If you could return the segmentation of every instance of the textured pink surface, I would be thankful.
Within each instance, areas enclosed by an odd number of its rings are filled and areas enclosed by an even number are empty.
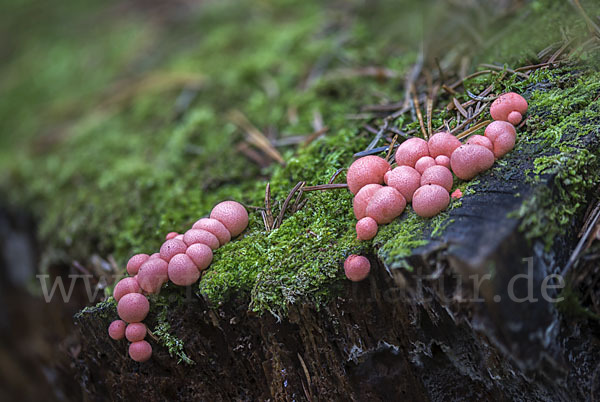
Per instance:
[[[462,191],[458,188],[453,192],[452,191],[451,198],[456,199],[458,199],[462,197],[463,195]]]
[[[379,224],[384,224],[389,223],[394,219],[401,214],[406,206],[406,201],[402,194],[392,187],[383,187],[374,193],[367,205],[366,212],[367,216],[371,217]]]
[[[507,120],[512,124],[516,126],[517,125],[522,121],[522,115],[520,112],[516,111],[513,111],[509,113]]]
[[[231,235],[227,228],[219,221],[215,219],[207,218],[203,218],[194,223],[191,229],[202,229],[207,231],[211,233],[217,237],[221,246],[225,244],[231,240]]]
[[[249,218],[245,207],[240,203],[233,201],[223,201],[215,206],[211,212],[210,218],[220,221],[227,229],[230,233],[231,237],[236,237],[244,231],[248,225]]]
[[[119,317],[126,322],[129,323],[142,322],[146,317],[149,310],[149,304],[148,300],[144,295],[137,293],[130,293],[122,297],[118,303],[117,310]]]
[[[152,355],[152,347],[147,341],[143,340],[142,341],[134,342],[130,344],[129,349],[129,354],[132,359],[137,362],[144,362],[150,359]]]
[[[421,177],[420,185],[422,186],[430,184],[436,184],[444,188],[448,191],[452,190],[453,181],[453,177],[452,173],[447,167],[441,166],[436,165],[429,168],[425,171]]]
[[[448,191],[444,188],[435,184],[431,184],[419,188],[415,193],[412,204],[413,209],[419,216],[427,218],[433,217],[445,209],[449,205],[450,197]]]
[[[157,293],[164,283],[168,282],[168,263],[160,258],[151,258],[141,266],[137,276],[137,280],[141,288],[148,293]]]
[[[449,169],[450,169],[451,165],[450,164],[450,159],[448,156],[442,155],[440,155],[435,158],[436,165],[444,166]]]
[[[199,243],[205,244],[215,251],[220,245],[220,243],[217,237],[210,232],[202,229],[189,229],[184,235],[184,243],[188,246]],[[185,253],[184,249],[181,253]]]
[[[189,247],[186,251],[186,255],[193,261],[197,268],[197,269],[201,271],[207,268],[210,264],[212,260],[213,256],[212,250],[205,244],[198,243]]]
[[[511,133],[516,139],[516,131],[515,127],[511,124],[505,121],[494,121],[487,126],[485,130],[485,135],[493,144],[497,136],[501,134],[507,133]]]
[[[160,250],[160,257],[168,263],[172,257],[177,254],[184,253],[187,247],[184,241],[175,238],[173,239],[167,240],[161,245]]]
[[[429,156],[424,156],[426,157],[422,157],[416,162],[415,166],[415,170],[417,170],[421,175],[428,168],[436,165],[435,159]]]
[[[361,281],[367,277],[370,271],[370,262],[366,257],[357,255],[351,255],[344,261],[344,268],[345,274],[350,281],[356,282]]]
[[[398,166],[392,170],[388,179],[388,185],[399,191],[403,196],[407,202],[410,202],[415,191],[420,185],[421,176],[417,170],[409,166]]]
[[[116,320],[110,323],[108,330],[108,333],[111,338],[115,340],[119,340],[124,338],[127,324],[122,320]]]
[[[395,155],[395,159],[396,163],[400,166],[404,165],[414,167],[417,161],[422,157],[426,156],[430,156],[428,147],[428,143],[424,140],[420,138],[410,138],[401,144],[396,151]]]
[[[169,240],[174,238],[178,235],[180,234],[176,232],[170,232],[165,236],[165,240]]]
[[[492,104],[490,108],[490,114],[494,120],[503,121],[508,121],[508,117],[511,112],[516,111],[523,115],[527,112],[528,105],[525,99],[521,96],[513,92],[509,92],[498,97]],[[519,121],[513,124],[518,124],[520,120]]]
[[[178,235],[174,237],[174,239],[182,241],[184,240],[184,235],[182,234],[178,234]]]
[[[494,160],[494,155],[490,150],[483,146],[479,145],[469,145],[471,144],[461,146],[452,154],[451,161],[452,170],[456,176],[464,180],[468,180],[474,177],[478,174],[492,167]]]
[[[430,155],[434,158],[440,155],[444,155],[450,157],[453,151],[457,148],[462,145],[460,141],[453,135],[447,132],[441,132],[435,134],[429,139],[428,144],[429,151]]]
[[[133,276],[133,275],[137,274],[138,271],[141,265],[150,258],[147,254],[136,254],[130,258],[127,264],[126,269],[129,275]]]
[[[184,254],[176,254],[171,260],[168,265],[168,276],[170,281],[179,286],[188,286],[193,284],[200,278],[200,272],[196,266],[196,265],[188,255]]]
[[[150,259],[155,258],[160,258],[160,253],[152,253],[154,254],[150,255]]]
[[[379,184],[368,184],[361,188],[356,195],[353,200],[353,208],[356,219],[363,219],[366,215],[366,208],[369,201],[374,193],[378,190],[383,187]]]
[[[115,286],[113,292],[113,296],[117,302],[126,294],[133,293],[141,293],[142,291],[137,281],[134,277],[127,277],[120,280]]]
[[[389,171],[390,167],[389,163],[382,158],[377,156],[368,156],[357,159],[353,162],[349,168],[347,174],[347,182],[349,190],[356,195],[361,188],[369,184],[379,184],[383,183],[383,179],[386,172]]]
[[[357,222],[356,227],[356,231],[358,240],[369,240],[373,238],[377,234],[378,228],[377,222],[372,218],[368,217],[364,217]]]
[[[388,170],[384,175],[384,182],[387,186],[388,182],[388,179],[391,172],[391,170]]]
[[[487,137],[480,135],[473,135],[467,140],[466,144],[479,145],[483,146],[487,148],[491,151],[493,151],[493,145],[491,140]]]
[[[508,132],[499,135],[496,137],[493,146],[493,153],[496,158],[500,158],[505,155],[513,149],[515,145],[516,138],[512,133]]]
[[[133,323],[128,325],[125,331],[125,335],[128,341],[133,342],[141,341],[145,338],[147,331],[145,324],[141,323]]]

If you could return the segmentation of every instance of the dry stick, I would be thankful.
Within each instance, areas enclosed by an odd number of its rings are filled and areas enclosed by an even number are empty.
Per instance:
[[[459,140],[466,137],[472,133],[484,127],[490,123],[491,123],[491,120],[486,120],[477,124],[457,135],[456,136]]]
[[[475,100],[479,101],[488,102],[492,101],[498,98],[500,96],[487,97],[483,97],[480,95],[475,95],[468,90],[466,90],[467,95],[472,99]],[[468,102],[464,104],[466,105]]]
[[[386,158],[384,159],[389,162],[394,148],[394,146],[398,138],[398,135],[395,135],[392,140],[388,149]]]
[[[585,21],[587,25],[590,32],[600,38],[600,26],[599,26],[588,16],[586,12],[581,5],[579,0],[571,0],[571,4],[573,4],[581,15],[582,17]]]
[[[600,221],[600,209],[596,211],[596,212],[591,219],[589,226],[585,233],[581,238],[572,254],[563,270],[562,269],[561,276],[564,278],[569,271],[578,259],[582,251],[585,244],[589,240],[590,236],[594,231],[598,222]]]
[[[500,71],[504,71],[515,74],[521,77],[526,79],[529,78],[527,74],[522,73],[504,66],[497,66],[492,64],[488,64],[482,63],[484,64],[479,64],[483,67],[485,67],[489,69]]]
[[[430,93],[427,99],[426,109],[427,111],[427,125],[428,137],[431,137],[432,133],[432,118],[434,99],[437,95],[438,87],[436,84],[436,86],[432,88]]]
[[[463,129],[466,126],[471,122],[481,115],[486,108],[487,110],[488,102],[482,106],[479,112],[455,127],[455,128],[450,131],[453,134],[459,130]]]
[[[572,38],[565,42],[548,60],[548,63],[553,64],[557,59],[572,42],[573,42],[574,38]]]
[[[318,191],[328,190],[339,189],[345,189],[349,186],[345,183],[341,183],[339,184],[324,184],[312,186],[303,187],[302,190],[303,192]]]
[[[344,168],[339,168],[332,176],[329,181],[328,184],[332,184],[340,173],[346,169]]]
[[[544,62],[546,63],[542,63],[533,65],[525,66],[518,68],[517,68],[513,71],[519,72],[533,70],[538,69],[543,67],[552,66],[554,65],[554,62]]]
[[[269,231],[273,229],[273,219],[271,207],[271,198],[270,183],[268,182],[266,186],[265,197],[265,209],[263,219],[265,222],[265,226],[267,227],[267,231]]]
[[[453,102],[458,111],[463,117],[468,118],[468,114],[461,104],[460,103],[456,98],[453,98]]]
[[[419,103],[414,85],[411,87],[412,97],[413,103],[415,108],[418,120],[420,125],[421,131],[425,139],[428,139],[427,131],[426,131]]]
[[[258,130],[239,110],[232,110],[229,114],[229,119],[235,124],[246,132],[249,138],[255,145],[261,149],[274,160],[283,165],[286,163],[280,153],[273,146],[260,130]]]
[[[465,81],[469,79],[474,78],[481,75],[488,74],[494,74],[497,72],[490,70],[483,70],[471,74],[460,79],[456,82],[446,87],[452,90],[453,90],[459,86]]]
[[[296,184],[296,185],[290,192],[286,198],[278,216],[277,221],[276,227],[274,228],[279,228],[282,223],[286,211],[289,203],[294,194],[302,187],[305,185],[305,181],[301,181]]]
[[[305,146],[309,145],[311,143],[329,130],[329,126],[325,126],[320,129],[309,135],[303,143],[302,145]]]

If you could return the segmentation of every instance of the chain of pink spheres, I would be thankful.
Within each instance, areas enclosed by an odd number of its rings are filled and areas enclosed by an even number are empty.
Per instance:
[[[450,194],[453,184],[453,173],[462,180],[469,180],[493,166],[495,160],[502,157],[514,148],[516,140],[516,131],[515,126],[519,124],[528,107],[526,99],[511,91],[500,96],[491,104],[490,113],[494,121],[486,127],[484,135],[472,135],[464,145],[455,136],[448,132],[440,132],[431,136],[428,141],[420,138],[411,138],[402,143],[396,150],[395,157],[397,167],[392,170],[390,164],[383,158],[376,156],[368,156],[357,159],[348,169],[347,182],[350,191],[354,194],[353,207],[357,220],[356,231],[358,240],[369,240],[376,236],[378,225],[390,223],[403,212],[408,202],[412,202],[412,207],[416,214],[425,218],[431,218],[447,208],[450,202]],[[370,262],[365,256],[349,255],[344,264],[345,275],[352,281],[360,281],[366,278],[370,271]],[[452,198],[461,198],[462,192],[458,189],[452,193]]]
[[[147,328],[142,322],[149,312],[149,302],[146,295],[158,293],[163,285],[169,281],[179,286],[188,286],[194,284],[200,277],[201,272],[210,266],[213,256],[212,251],[225,244],[244,231],[248,224],[249,218],[244,206],[234,201],[225,201],[216,205],[212,210],[209,218],[201,218],[185,234],[169,233],[159,252],[151,255],[139,254],[132,256],[127,264],[127,271],[130,276],[118,281],[112,294],[117,302],[117,310],[120,320],[113,321],[108,328],[109,336],[116,341],[125,338],[130,342],[129,355],[135,362],[146,362],[152,356],[152,347],[145,339]]]

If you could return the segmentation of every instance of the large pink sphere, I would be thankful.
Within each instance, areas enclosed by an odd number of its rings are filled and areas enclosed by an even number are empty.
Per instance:
[[[456,176],[464,180],[470,180],[478,174],[492,167],[494,160],[494,155],[490,150],[483,146],[479,145],[463,145],[456,150],[452,155],[451,160],[451,164],[452,170]]]
[[[205,230],[211,233],[216,236],[219,241],[220,245],[222,246],[231,240],[231,234],[227,229],[222,223],[215,219],[207,218],[203,218],[194,223],[191,229],[200,229]]]
[[[142,291],[137,281],[134,277],[127,277],[120,280],[115,286],[113,292],[113,296],[117,302],[126,294],[133,293],[141,293]]]
[[[528,106],[527,101],[521,96],[513,92],[509,92],[502,95],[493,102],[490,108],[490,113],[493,119],[499,121],[509,121],[510,112],[517,112],[519,116],[516,114],[511,115],[511,123],[516,125],[521,121],[521,117],[526,113]]]
[[[379,184],[367,184],[358,191],[353,200],[353,208],[356,219],[363,219],[366,215],[366,208],[369,201],[374,193],[378,190],[383,187]]]
[[[395,159],[396,163],[400,166],[404,165],[414,167],[417,161],[422,157],[427,156],[431,156],[429,152],[428,145],[427,141],[420,138],[410,138],[401,144],[396,151],[395,155]]]
[[[415,166],[415,170],[417,170],[421,175],[428,168],[432,166],[436,165],[435,159],[429,156],[424,156],[426,157],[422,157],[416,162]]]
[[[377,222],[372,218],[368,217],[364,217],[357,222],[356,226],[357,240],[369,240],[375,237],[376,233],[377,235],[378,227]]]
[[[404,166],[399,166],[392,170],[388,179],[388,185],[399,191],[403,196],[407,202],[411,201],[414,193],[420,185],[421,176],[417,170],[409,166],[403,165]]]
[[[371,217],[379,224],[386,224],[391,222],[402,213],[406,206],[406,201],[402,194],[392,187],[381,187],[371,198],[367,206],[366,211],[367,216]]]
[[[206,269],[210,264],[212,260],[213,256],[212,250],[207,245],[200,243],[191,245],[186,251],[186,254],[194,263],[199,271]]]
[[[210,218],[215,219],[222,223],[230,233],[231,237],[235,237],[242,233],[248,225],[249,219],[246,209],[242,204],[234,201],[223,201],[214,207],[210,214]]]
[[[370,271],[370,262],[366,257],[357,255],[351,255],[344,261],[344,268],[345,274],[350,281],[356,282],[364,280],[368,275]]]
[[[436,184],[443,187],[448,191],[452,190],[453,180],[453,176],[451,171],[447,168],[443,166],[436,165],[429,168],[425,171],[421,177],[420,185],[422,186],[430,184]]]
[[[160,250],[160,257],[168,263],[172,257],[177,254],[184,253],[187,247],[184,241],[174,238],[173,239],[167,240],[161,245]]]
[[[129,275],[133,276],[136,275],[141,265],[145,262],[150,258],[147,254],[136,254],[129,259],[126,269]]]
[[[357,159],[350,166],[347,173],[347,182],[349,190],[356,195],[361,188],[369,184],[380,184],[384,182],[384,175],[390,168],[389,163],[384,159],[380,157],[371,155]]]
[[[184,235],[184,241],[187,246],[199,243],[208,245],[212,250],[216,249],[221,245],[217,237],[211,233],[205,230],[201,229],[189,229]],[[182,253],[186,251],[184,250]]]
[[[129,323],[141,322],[145,319],[149,311],[149,304],[148,300],[144,295],[137,293],[130,293],[122,297],[118,303],[117,310],[119,317],[126,322]]]
[[[168,281],[168,263],[160,258],[151,258],[141,266],[137,276],[137,281],[140,287],[145,291],[149,293],[158,293],[163,284]]]
[[[131,343],[129,347],[129,354],[132,360],[139,362],[144,362],[150,359],[152,355],[152,348],[150,344],[144,340],[139,341]]]
[[[480,135],[473,135],[467,140],[466,144],[480,145],[485,147],[492,151],[493,153],[493,146],[492,142],[488,137]]]
[[[497,136],[493,144],[493,151],[495,158],[500,158],[505,155],[513,149],[516,141],[516,137],[510,133],[504,133]]]
[[[415,193],[412,204],[413,209],[419,216],[427,218],[433,217],[445,209],[449,205],[450,199],[448,191],[439,185],[431,184],[419,188]]]
[[[428,144],[428,148],[430,153],[433,158],[435,158],[440,155],[444,155],[450,157],[452,153],[457,148],[462,145],[460,141],[455,136],[450,133],[446,132],[440,132],[435,134],[429,139]]]
[[[145,324],[141,323],[132,323],[126,326],[125,335],[129,342],[135,342],[143,340],[145,337],[147,332],[147,328]]]
[[[119,340],[124,338],[127,324],[122,320],[115,320],[109,325],[108,332],[110,337],[115,340]]]
[[[168,267],[168,275],[170,281],[179,286],[188,286],[193,284],[200,278],[200,272],[196,266],[196,265],[188,255],[184,254],[177,254],[170,260]]]

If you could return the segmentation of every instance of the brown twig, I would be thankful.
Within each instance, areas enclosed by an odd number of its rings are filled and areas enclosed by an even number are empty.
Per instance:
[[[415,87],[414,88],[414,84],[411,88],[413,105],[415,109],[422,133],[425,139],[428,139],[427,131],[426,131],[424,123],[422,114],[420,109],[420,105],[418,99]]]
[[[577,10],[585,21],[591,34],[595,34],[599,39],[600,37],[600,26],[597,25],[587,14],[587,13],[581,5],[579,0],[570,0],[571,4],[574,5]]]
[[[285,213],[289,204],[289,203],[296,192],[305,185],[305,181],[299,181],[290,192],[286,198],[283,204],[279,214],[276,221],[276,225],[275,228],[279,228],[281,225],[284,218]]]
[[[266,153],[270,157],[282,165],[284,165],[285,161],[279,152],[271,143],[260,130],[258,130],[239,110],[232,110],[228,116],[230,121],[231,121],[247,133],[249,141]]]
[[[304,141],[302,145],[305,146],[309,145],[311,143],[318,138],[324,134],[329,130],[329,126],[325,126],[318,130],[308,136]]]
[[[349,187],[346,183],[342,183],[340,184],[324,184],[312,186],[309,186],[302,188],[303,193],[304,192],[317,191],[329,190],[338,189],[345,189]]]
[[[270,183],[268,182],[266,186],[265,197],[265,210],[263,213],[263,220],[264,220],[267,231],[269,231],[273,229],[274,220],[273,219],[271,207],[271,198]]]
[[[328,184],[332,184],[338,176],[339,174],[345,170],[345,168],[339,168],[332,176],[329,181]]]
[[[463,115],[463,117],[467,118],[469,117],[468,114],[459,101],[455,98],[453,98],[453,102],[456,108],[461,115]]]
[[[464,131],[457,135],[456,136],[459,140],[468,136],[472,133],[486,126],[490,123],[491,123],[491,120],[486,120],[484,121],[479,123]]]
[[[392,140],[389,146],[385,160],[389,162],[394,148],[396,142],[398,138],[398,135],[395,135]]]
[[[521,72],[518,72],[505,66],[497,66],[493,64],[488,64],[484,63],[480,66],[493,70],[500,71],[505,71],[519,76],[526,79],[529,78],[528,75]]]

